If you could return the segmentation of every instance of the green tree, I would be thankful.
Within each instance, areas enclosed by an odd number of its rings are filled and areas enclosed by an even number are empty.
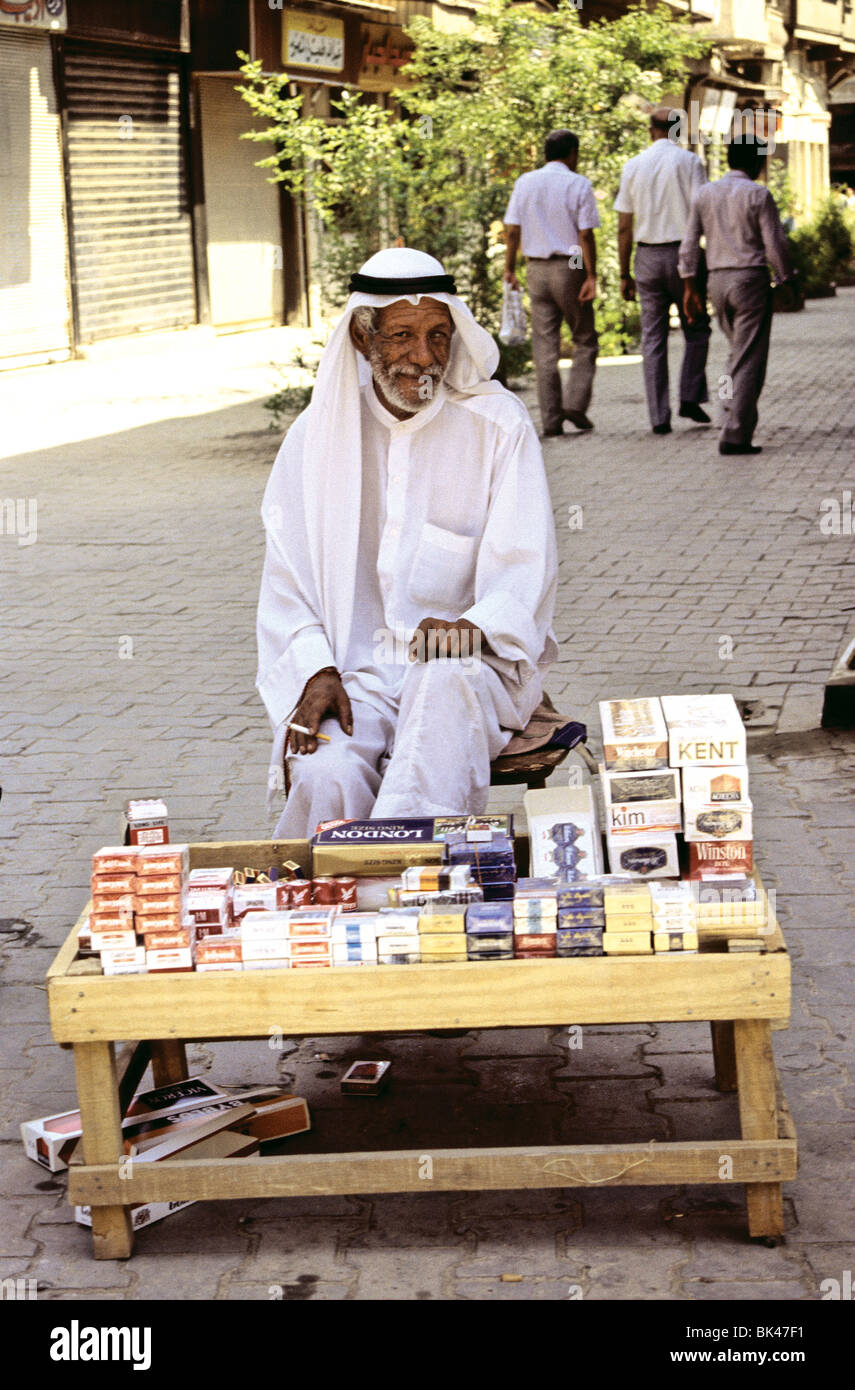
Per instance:
[[[303,194],[322,225],[322,276],[326,299],[334,306],[343,303],[350,271],[376,250],[397,240],[429,251],[443,261],[478,319],[494,332],[498,329],[502,292],[501,222],[515,178],[542,162],[543,139],[551,128],[568,127],[580,134],[579,170],[592,180],[601,210],[599,323],[605,334],[603,351],[625,350],[635,344],[638,309],[620,301],[613,201],[623,163],[647,144],[647,105],[685,88],[687,59],[700,56],[708,46],[665,8],[632,7],[617,20],[582,24],[571,0],[560,0],[554,13],[504,0],[491,0],[470,32],[446,34],[420,16],[408,28],[416,49],[403,74],[412,84],[396,92],[397,111],[387,111],[355,92],[344,92],[334,123],[302,114],[302,98],[289,96],[281,76],[263,74],[259,64],[244,59],[242,95],[266,125],[248,138],[275,141],[277,152],[258,162],[296,193]]]

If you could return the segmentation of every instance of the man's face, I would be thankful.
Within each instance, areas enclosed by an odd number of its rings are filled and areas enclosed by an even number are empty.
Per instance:
[[[370,363],[375,381],[384,400],[399,411],[414,413],[430,404],[447,368],[452,340],[453,325],[448,306],[430,298],[422,298],[416,307],[404,300],[385,307],[379,311],[377,329],[372,335],[364,335],[354,324],[354,340]]]

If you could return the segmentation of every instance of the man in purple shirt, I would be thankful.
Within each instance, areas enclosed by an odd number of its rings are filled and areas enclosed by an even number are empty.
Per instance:
[[[731,394],[723,400],[724,417],[719,439],[720,455],[751,455],[762,450],[751,442],[758,416],[757,402],[765,380],[772,318],[772,294],[768,268],[770,264],[778,281],[790,281],[793,276],[785,235],[776,206],[768,188],[755,182],[765,165],[768,147],[749,139],[731,142],[728,147],[729,172],[716,182],[703,186],[694,197],[679,255],[679,273],[684,282],[684,310],[690,323],[705,311],[696,282],[701,234],[705,237],[709,293],[721,327],[731,346],[726,370]]]

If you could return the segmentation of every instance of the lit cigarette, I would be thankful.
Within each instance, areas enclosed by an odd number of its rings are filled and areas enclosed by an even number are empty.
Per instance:
[[[309,729],[296,723],[289,723],[287,727],[296,731],[315,738],[320,741],[331,742],[330,738],[322,733],[312,734]]]

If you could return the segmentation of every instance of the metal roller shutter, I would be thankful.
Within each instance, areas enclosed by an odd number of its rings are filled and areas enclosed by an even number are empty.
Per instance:
[[[65,47],[64,79],[67,110],[67,146],[77,310],[80,337],[84,342],[131,332],[184,326],[197,322],[191,220],[186,181],[180,71],[176,62],[154,56],[100,54],[68,42]]]
[[[59,119],[54,86],[49,39],[4,34],[0,35],[0,308],[0,357],[6,365],[23,365],[26,361],[69,356],[70,333],[64,213],[64,192]]]

